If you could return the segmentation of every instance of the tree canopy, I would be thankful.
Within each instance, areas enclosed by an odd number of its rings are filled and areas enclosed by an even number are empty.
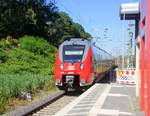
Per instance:
[[[89,38],[90,34],[84,31],[84,29],[80,24],[76,23],[71,19],[67,13],[63,12],[59,12],[59,11],[56,5],[55,0],[48,0],[50,1],[44,0],[0,0],[0,39],[9,36],[11,36],[16,39],[25,35],[37,36],[45,38],[48,41],[52,44],[56,46],[57,46],[66,39],[72,37],[78,37]]]

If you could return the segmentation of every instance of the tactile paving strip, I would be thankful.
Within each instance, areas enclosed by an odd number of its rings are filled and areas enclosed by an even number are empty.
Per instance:
[[[96,84],[93,86],[88,90],[72,102],[69,104],[64,108],[57,113],[56,114],[55,116],[61,116],[59,115],[64,116],[84,116],[88,115],[89,112],[96,102],[103,92],[107,85],[108,84]]]

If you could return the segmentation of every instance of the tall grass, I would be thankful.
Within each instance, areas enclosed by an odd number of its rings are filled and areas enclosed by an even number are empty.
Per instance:
[[[22,91],[31,92],[29,93],[33,94],[39,89],[44,89],[48,90],[52,88],[53,86],[53,76],[48,76],[28,74],[29,75],[0,75],[0,114],[2,114],[5,110],[6,105],[9,101],[11,99],[19,96],[19,95]]]

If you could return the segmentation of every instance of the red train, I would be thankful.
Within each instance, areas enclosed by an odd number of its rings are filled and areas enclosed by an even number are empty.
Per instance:
[[[56,62],[54,70],[54,79],[56,86],[58,86],[59,89],[66,90],[69,88],[80,89],[78,88],[86,87],[93,84],[94,81],[103,77],[106,72],[111,69],[114,64],[114,62],[113,58],[110,54],[103,50],[97,47],[89,41],[81,38],[73,38],[69,40],[67,40],[61,44],[57,53],[56,58]]]

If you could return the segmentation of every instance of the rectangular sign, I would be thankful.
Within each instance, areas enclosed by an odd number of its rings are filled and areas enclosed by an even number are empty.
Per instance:
[[[68,66],[68,70],[75,70],[75,66]]]

